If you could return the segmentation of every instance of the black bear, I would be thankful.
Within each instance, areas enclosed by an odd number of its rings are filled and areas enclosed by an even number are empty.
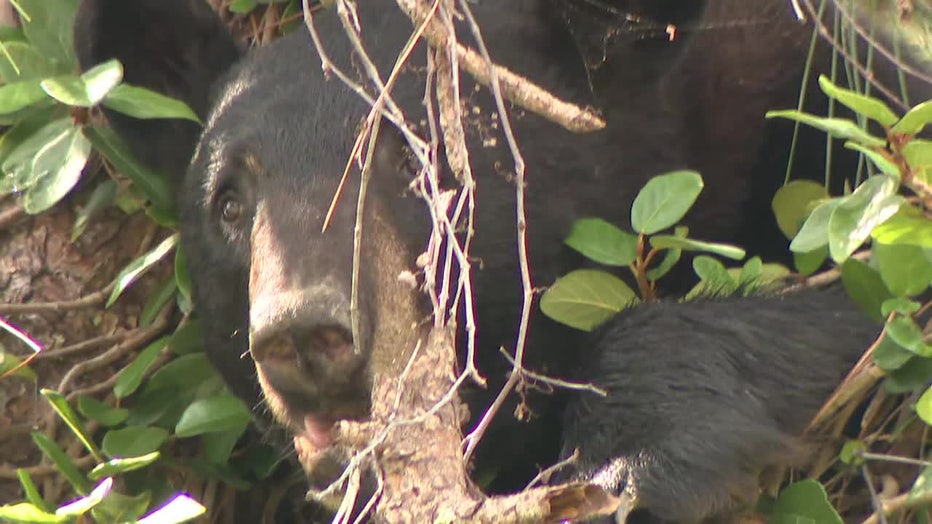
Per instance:
[[[807,446],[798,438],[847,371],[878,335],[880,327],[857,311],[839,285],[827,290],[809,290],[782,295],[703,299],[689,302],[645,304],[622,312],[597,330],[584,351],[588,357],[577,375],[606,389],[608,397],[587,393],[574,393],[565,414],[563,454],[566,458],[579,448],[579,459],[555,480],[587,480],[622,496],[619,521],[634,509],[650,511],[644,517],[679,523],[701,522],[706,518],[728,519],[734,510],[749,508],[757,498],[758,478],[763,472],[805,460]]]
[[[352,176],[326,232],[321,232],[324,216],[337,187],[357,129],[370,107],[355,93],[321,71],[320,60],[306,31],[297,31],[264,48],[243,54],[212,11],[200,0],[82,0],[75,33],[77,51],[84,68],[114,57],[123,62],[125,80],[187,100],[206,122],[201,134],[191,123],[112,120],[141,157],[179,177],[182,237],[210,358],[237,395],[254,404],[259,400],[258,382],[275,418],[313,446],[325,446],[334,420],[364,417],[368,408],[367,375],[380,347],[409,347],[419,334],[417,313],[396,318],[399,311],[427,311],[419,294],[395,277],[413,268],[430,230],[430,216],[407,188],[416,177],[402,134],[388,122],[382,122],[364,214],[357,339],[353,339],[350,289],[357,176]],[[600,132],[574,135],[529,112],[513,109],[510,116],[527,165],[527,227],[531,269],[536,283],[546,285],[581,261],[561,243],[576,218],[596,216],[625,226],[633,196],[649,177],[668,170],[689,167],[703,170],[707,190],[687,219],[695,236],[756,246],[785,245],[785,241],[749,229],[749,224],[771,222],[769,207],[754,199],[762,187],[775,187],[783,178],[783,168],[772,159],[788,146],[773,137],[792,129],[787,123],[764,123],[764,110],[793,105],[805,58],[807,29],[797,22],[785,0],[725,0],[693,6],[668,0],[674,22],[689,21],[698,30],[670,40],[666,34],[606,41],[596,61],[569,0],[485,0],[471,4],[493,59],[567,100],[602,109],[608,126]],[[505,368],[496,348],[512,347],[521,301],[514,208],[514,182],[507,170],[511,163],[491,97],[464,75],[461,91],[477,126],[466,126],[478,188],[471,256],[476,260],[473,282],[481,362],[494,387]],[[413,27],[394,5],[357,4],[363,42],[384,80]],[[493,489],[515,489],[557,452],[559,431],[525,432],[495,442],[515,445]],[[580,335],[537,315],[527,343],[532,364],[564,375],[579,356],[563,348],[579,345]],[[423,104],[424,44],[420,42],[391,94],[410,122],[427,118]],[[313,17],[329,58],[352,74],[359,63],[335,13],[324,11]],[[742,13],[754,22],[702,29],[706,21],[726,21]],[[650,17],[664,26],[664,10],[653,9]]]

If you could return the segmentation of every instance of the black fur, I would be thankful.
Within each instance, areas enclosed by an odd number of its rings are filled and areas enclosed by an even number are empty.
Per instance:
[[[580,378],[606,389],[608,397],[587,393],[575,393],[565,414],[563,457],[569,457],[577,446],[581,452],[574,471],[564,477],[592,481],[616,493],[632,490],[642,507],[666,521],[696,522],[755,502],[759,475],[767,468],[789,465],[803,457],[800,435],[830,394],[881,329],[859,312],[840,287],[828,291],[812,290],[779,296],[762,296],[644,304],[622,312],[594,334]]]
[[[364,252],[362,273],[361,340],[346,342],[356,175],[352,179],[327,233],[321,234],[322,220],[367,106],[336,79],[325,78],[307,32],[299,31],[241,58],[225,29],[198,0],[82,0],[75,34],[82,67],[116,56],[124,63],[126,80],[186,99],[207,124],[199,138],[189,124],[111,118],[142,158],[180,174],[192,150],[193,156],[179,191],[183,240],[210,358],[234,391],[250,403],[258,402],[256,371],[248,358],[249,336],[269,355],[266,394],[280,399],[279,419],[300,432],[306,415],[323,424],[335,417],[363,416],[368,343],[376,330],[394,319],[373,297],[394,284],[382,277],[378,251]],[[482,0],[472,4],[493,59],[564,98],[602,109],[609,126],[603,131],[578,136],[514,107],[510,112],[527,165],[528,239],[535,284],[544,285],[584,262],[561,243],[575,219],[594,216],[627,226],[630,203],[649,177],[673,169],[701,169],[707,188],[687,219],[694,236],[748,245],[759,252],[779,252],[787,243],[776,231],[766,199],[783,179],[789,122],[764,122],[764,110],[794,105],[809,31],[796,22],[785,0],[723,0],[689,5],[668,0],[675,20],[697,29],[669,42],[665,37],[620,39],[605,47],[603,61],[591,61],[590,44],[579,39],[579,27],[564,14],[565,0]],[[485,89],[473,92],[470,78],[462,76],[467,109],[479,108],[467,133],[478,183],[474,275],[480,361],[494,394],[506,370],[497,348],[512,348],[520,302],[511,163],[503,137],[494,130],[495,110]],[[363,231],[385,226],[391,233],[363,244],[398,243],[408,262],[392,270],[410,269],[426,241],[429,221],[423,205],[404,190],[412,175],[404,166],[402,140],[385,122]],[[507,457],[492,489],[513,489],[556,456],[558,414],[540,404],[541,429],[517,432],[508,424],[485,440],[492,463]],[[411,31],[411,24],[391,3],[359,2],[363,40],[384,79]],[[580,345],[579,334],[536,314],[529,339],[529,363],[537,369],[565,375],[579,356],[564,349]],[[422,119],[424,44],[420,44],[392,94],[411,122]],[[320,12],[314,19],[330,57],[346,71],[355,73],[350,45],[334,12]],[[666,288],[681,291],[689,279],[687,264]],[[242,213],[233,222],[221,220],[228,201]],[[718,25],[740,15],[753,24]],[[488,131],[498,139],[492,147],[480,145]],[[344,360],[347,342],[362,350]],[[799,166],[819,166],[817,161],[800,159]],[[663,22],[663,8],[649,13]]]

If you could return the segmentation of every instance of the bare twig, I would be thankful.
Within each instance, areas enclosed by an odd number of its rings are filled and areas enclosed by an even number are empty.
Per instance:
[[[605,128],[605,122],[593,112],[559,99],[529,80],[498,65],[488,66],[489,60],[486,52],[479,53],[456,43],[456,52],[462,68],[475,78],[478,82],[488,87],[496,82],[501,85],[497,89],[504,93],[511,102],[548,119],[574,132],[588,132]],[[448,45],[449,34],[444,26],[436,22],[432,22],[427,25],[425,36],[434,48],[443,49]],[[397,0],[398,4],[415,23],[421,23],[427,18],[426,7],[418,0]]]

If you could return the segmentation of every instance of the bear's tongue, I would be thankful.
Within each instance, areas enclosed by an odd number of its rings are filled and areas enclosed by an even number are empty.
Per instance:
[[[304,420],[304,431],[295,437],[298,439],[305,439],[309,445],[313,447],[315,451],[320,451],[330,446],[332,439],[330,433],[333,422],[325,417],[316,417],[312,415],[305,415]]]

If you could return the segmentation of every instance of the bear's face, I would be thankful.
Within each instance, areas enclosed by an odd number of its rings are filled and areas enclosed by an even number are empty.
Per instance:
[[[395,320],[383,322],[386,303],[412,294],[396,279],[408,259],[384,215],[387,201],[403,191],[404,149],[396,130],[382,125],[371,167],[363,214],[357,287],[358,313],[354,337],[353,298],[353,251],[360,175],[356,168],[341,182],[358,128],[367,113],[362,102],[341,84],[326,79],[315,62],[307,35],[302,32],[247,56],[221,84],[185,178],[181,201],[183,247],[189,259],[198,261],[194,283],[195,299],[207,319],[208,339],[221,346],[226,359],[252,357],[265,400],[275,418],[318,448],[329,444],[328,429],[338,419],[357,419],[368,414],[369,399],[367,363],[375,343],[401,345],[409,343],[411,336],[395,339]],[[338,196],[333,212],[327,221],[329,207]],[[237,319],[233,322],[218,322],[210,319]]]

